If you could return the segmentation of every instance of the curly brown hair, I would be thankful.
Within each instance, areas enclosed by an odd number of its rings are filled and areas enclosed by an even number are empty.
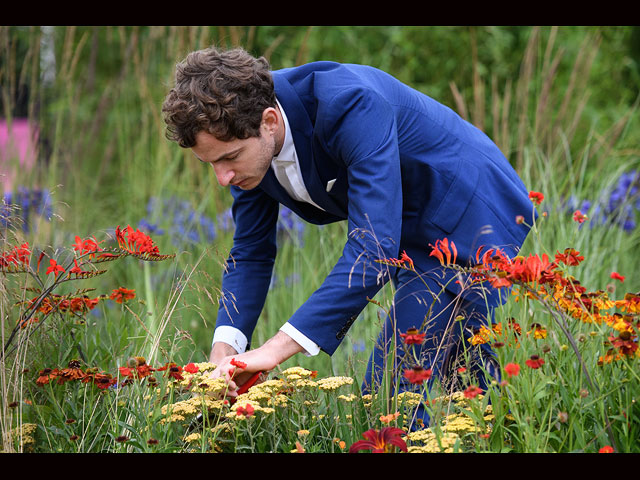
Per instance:
[[[255,58],[240,47],[224,51],[212,47],[189,53],[185,59],[176,65],[175,87],[170,90],[162,106],[162,110],[167,128],[166,134],[167,138],[178,143],[181,147],[188,148],[195,146],[197,133],[204,131],[212,134],[221,141],[227,141],[258,136],[263,112],[267,107],[276,107],[276,99],[268,61],[263,57]]]

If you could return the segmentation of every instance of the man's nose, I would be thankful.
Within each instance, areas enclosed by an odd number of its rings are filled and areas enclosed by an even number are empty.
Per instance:
[[[225,167],[219,164],[212,164],[218,181],[221,186],[225,187],[229,185],[235,174],[232,170]]]

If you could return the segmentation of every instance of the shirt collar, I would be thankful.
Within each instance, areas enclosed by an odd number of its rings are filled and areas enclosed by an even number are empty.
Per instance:
[[[278,162],[295,162],[295,149],[292,136],[290,132],[290,128],[287,117],[282,106],[276,98],[276,101],[283,119],[283,122],[285,130],[285,135],[282,147],[278,155],[273,157],[273,161]]]

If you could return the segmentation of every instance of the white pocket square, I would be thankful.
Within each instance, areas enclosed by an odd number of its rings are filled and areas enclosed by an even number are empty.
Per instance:
[[[326,192],[330,192],[333,187],[333,186],[337,179],[333,179],[328,182],[326,188]]]

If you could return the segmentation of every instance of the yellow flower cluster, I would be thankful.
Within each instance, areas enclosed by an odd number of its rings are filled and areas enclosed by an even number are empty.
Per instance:
[[[407,438],[410,442],[418,444],[408,446],[408,453],[454,453],[460,444],[461,440],[458,434],[454,432],[444,432],[440,435],[436,435],[431,429],[424,429],[413,432],[407,433]]]
[[[160,420],[162,424],[166,423],[181,422],[190,420],[203,410],[205,407],[209,413],[220,412],[226,405],[225,400],[217,400],[206,397],[194,396],[194,397],[168,405],[162,405],[161,412],[165,417]],[[150,415],[154,414],[151,411]]]
[[[24,423],[8,432],[9,437],[11,442],[19,441],[19,448],[27,451],[31,449],[35,443],[34,434],[37,428],[37,425],[32,423]]]
[[[319,389],[326,391],[332,391],[336,390],[341,387],[347,385],[351,385],[353,382],[353,378],[344,376],[335,376],[331,377],[328,377],[321,379],[316,382]]]

